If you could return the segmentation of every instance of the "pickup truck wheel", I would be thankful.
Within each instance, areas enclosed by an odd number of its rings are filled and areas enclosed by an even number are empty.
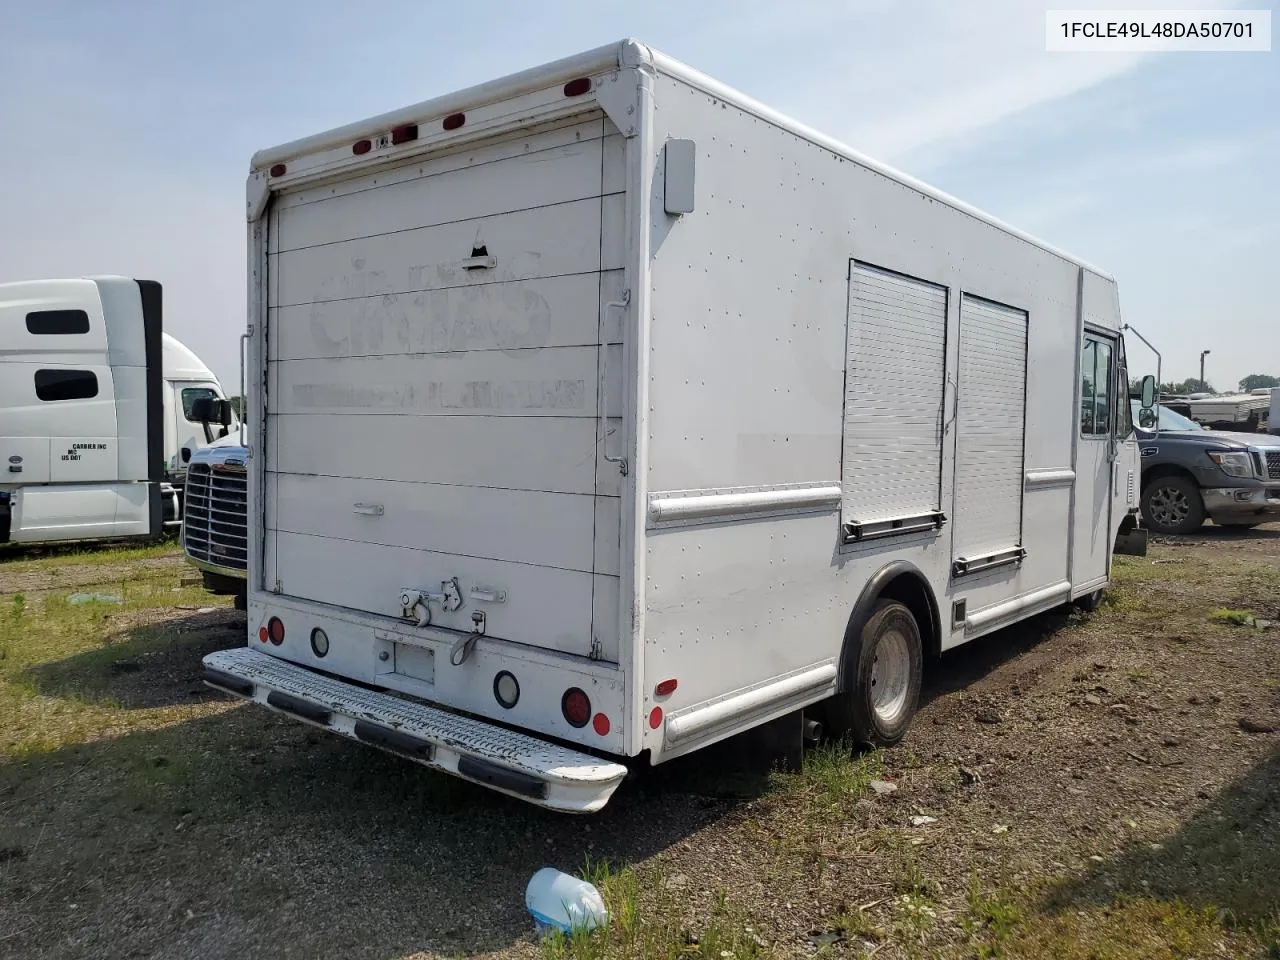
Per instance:
[[[845,655],[851,671],[846,680],[847,688],[826,702],[821,712],[828,733],[836,736],[849,735],[859,743],[882,747],[895,745],[903,738],[917,709],[921,684],[922,658],[922,639],[920,629],[910,609],[897,601],[883,599],[877,602],[858,639],[856,649],[845,650]]]
[[[1142,514],[1148,527],[1159,534],[1187,534],[1197,530],[1204,524],[1205,514],[1203,502],[1196,484],[1188,478],[1177,475],[1158,476],[1149,482],[1142,492]]]

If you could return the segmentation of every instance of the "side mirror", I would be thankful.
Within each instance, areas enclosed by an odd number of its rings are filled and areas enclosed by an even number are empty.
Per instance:
[[[200,422],[206,424],[218,424],[228,428],[232,423],[232,407],[228,400],[216,398],[200,398],[193,401],[191,408],[193,417]]]
[[[1140,406],[1145,409],[1149,409],[1154,406],[1156,399],[1156,392],[1157,384],[1154,376],[1150,375],[1146,375],[1141,382],[1140,398],[1141,396]]]

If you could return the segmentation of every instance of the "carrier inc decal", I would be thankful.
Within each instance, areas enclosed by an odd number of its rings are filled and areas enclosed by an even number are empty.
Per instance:
[[[1144,458],[1154,456],[1158,453],[1159,448],[1155,446],[1150,447],[1144,447],[1141,451],[1141,456]]]
[[[66,453],[60,456],[60,460],[65,462],[70,461],[78,461],[82,459],[82,454],[86,451],[103,451],[107,450],[107,443],[82,442],[84,443],[74,443],[68,448]]]

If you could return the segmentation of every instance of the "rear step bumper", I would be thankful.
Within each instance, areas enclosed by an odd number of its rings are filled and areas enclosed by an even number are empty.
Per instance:
[[[478,720],[457,715],[422,703],[366,690],[246,647],[213,652],[204,658],[205,682],[211,687],[251,700],[275,711],[552,810],[580,813],[593,812],[603,807],[628,771],[626,767]]]

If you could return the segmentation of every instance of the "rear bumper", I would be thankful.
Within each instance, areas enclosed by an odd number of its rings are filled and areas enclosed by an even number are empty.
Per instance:
[[[1280,486],[1235,488],[1208,488],[1201,491],[1206,511],[1214,521],[1251,521],[1260,522],[1270,518],[1280,518]]]
[[[460,716],[426,704],[367,690],[246,647],[215,652],[204,658],[205,682],[216,689],[248,699],[294,718],[546,808],[564,812],[585,813],[602,809],[628,770],[623,766],[469,717]]]

